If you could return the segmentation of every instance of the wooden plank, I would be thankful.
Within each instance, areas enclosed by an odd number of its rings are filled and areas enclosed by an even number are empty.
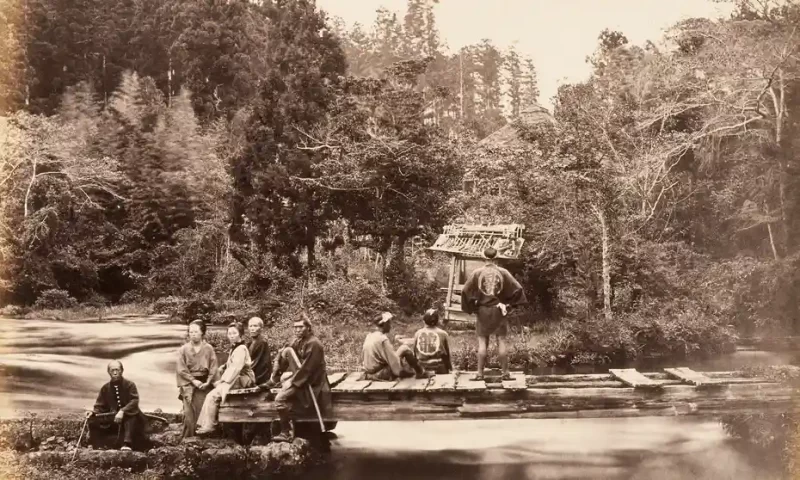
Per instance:
[[[678,367],[676,368],[665,368],[664,371],[673,376],[688,384],[700,387],[704,385],[720,385],[721,381],[716,379],[712,379],[700,373],[685,367]]]
[[[455,387],[456,383],[454,374],[439,374],[432,377],[430,382],[425,391],[434,392],[451,391],[455,391]]]
[[[609,371],[611,375],[630,387],[637,388],[658,389],[663,387],[660,384],[649,378],[643,375],[635,369],[610,369]]]
[[[371,380],[363,380],[363,372],[355,372],[350,374],[342,381],[336,387],[332,388],[332,392],[349,393],[358,393],[371,384]]]
[[[365,393],[378,393],[387,392],[391,391],[398,382],[397,380],[387,381],[380,381],[374,380],[362,390]]]
[[[262,389],[259,387],[249,387],[251,388],[233,389],[229,390],[228,395],[233,395],[233,396],[250,394],[262,392]]]
[[[501,382],[503,389],[513,391],[525,390],[527,387],[526,378],[523,372],[511,372],[512,380],[504,380]]]
[[[328,381],[331,387],[333,387],[337,385],[345,379],[345,378],[348,374],[348,372],[336,372],[338,373],[334,373],[328,374]]]
[[[399,380],[392,389],[392,392],[420,392],[424,391],[429,384],[432,378],[417,379],[412,377]]]
[[[667,386],[656,394],[634,388],[563,388],[529,389],[518,392],[512,392],[499,389],[476,392],[457,391],[452,387],[431,394],[430,388],[423,392],[407,392],[402,398],[396,397],[391,401],[375,401],[374,396],[363,394],[333,394],[334,420],[431,420],[460,418],[459,407],[466,406],[461,412],[479,408],[470,405],[484,404],[497,405],[488,409],[486,415],[507,418],[586,418],[598,416],[657,416],[669,414],[715,415],[739,412],[788,411],[792,406],[794,391],[791,387],[775,383],[766,383],[757,385],[747,384],[726,385],[718,389],[704,390],[685,384]],[[275,412],[271,402],[264,399],[262,395],[230,397],[221,407],[219,420],[238,422],[265,422],[274,417]],[[690,411],[674,413],[676,409]]]
[[[454,255],[451,260],[450,273],[448,284],[448,289],[445,301],[445,306],[450,306],[452,303],[453,287],[456,282],[455,276],[456,272],[457,260],[456,256]]]
[[[477,372],[460,372],[456,378],[456,391],[483,391],[487,389],[486,381],[482,380],[477,381],[473,379]]]

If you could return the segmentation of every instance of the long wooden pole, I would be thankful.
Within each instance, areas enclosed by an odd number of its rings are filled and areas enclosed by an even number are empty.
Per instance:
[[[326,431],[322,417],[321,412],[319,407],[315,396],[310,384],[306,384],[313,403],[319,422],[322,433],[326,433]],[[295,363],[299,370],[301,363],[293,348],[289,348],[289,350]]]

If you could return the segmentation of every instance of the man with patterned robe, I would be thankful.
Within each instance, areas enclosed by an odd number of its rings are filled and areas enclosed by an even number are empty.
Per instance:
[[[508,307],[518,306],[527,302],[523,289],[513,276],[504,268],[497,265],[495,259],[497,252],[494,248],[490,247],[484,250],[484,256],[487,261],[485,265],[473,271],[462,289],[462,310],[469,314],[477,313],[477,322],[476,331],[478,339],[478,372],[474,380],[483,380],[487,349],[490,335],[496,335],[498,342],[498,356],[501,364],[503,380],[511,380],[508,362],[507,349],[505,338],[508,330],[507,319]]]

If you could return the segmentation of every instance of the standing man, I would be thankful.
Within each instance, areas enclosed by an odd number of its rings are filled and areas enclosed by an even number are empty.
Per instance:
[[[283,382],[281,389],[275,397],[274,402],[280,421],[281,432],[272,439],[277,442],[291,442],[294,437],[294,429],[292,425],[292,413],[301,413],[305,416],[316,416],[311,393],[315,396],[322,416],[330,412],[331,404],[330,386],[327,378],[326,365],[323,346],[313,334],[311,322],[304,314],[301,320],[294,322],[293,326],[295,337],[291,345],[282,349],[276,358],[271,378],[267,385],[271,387],[281,384],[281,375],[285,372],[293,372],[292,376]],[[301,362],[298,366],[295,358]]]
[[[123,364],[117,360],[112,360],[107,367],[107,371],[110,377],[110,381],[101,387],[92,412],[87,412],[90,439],[94,446],[101,437],[115,434],[123,439],[121,450],[130,451],[135,446],[142,445],[146,439],[144,431],[145,427],[145,418],[139,407],[139,395],[135,383],[123,378]]]
[[[400,378],[414,375],[418,378],[425,378],[425,372],[411,349],[406,345],[401,345],[396,351],[387,335],[391,329],[391,320],[394,316],[389,312],[384,312],[374,319],[375,330],[367,335],[363,347],[363,366],[365,373],[365,379],[381,381],[392,381]],[[405,366],[401,360],[405,360]]]
[[[249,351],[252,363],[252,367],[254,372],[256,385],[261,385],[267,382],[270,378],[272,367],[271,357],[268,343],[263,335],[264,321],[258,317],[251,317],[248,323],[248,329],[250,337],[250,341],[247,346]]]
[[[507,349],[505,338],[508,330],[506,314],[509,306],[516,306],[527,302],[524,292],[521,286],[506,269],[497,265],[495,259],[497,252],[494,248],[489,247],[484,250],[486,264],[472,272],[462,290],[462,309],[467,314],[477,313],[477,323],[476,328],[478,340],[478,372],[474,380],[483,380],[487,349],[490,335],[496,335],[498,343],[498,354],[501,365],[503,380],[511,380],[508,362]]]

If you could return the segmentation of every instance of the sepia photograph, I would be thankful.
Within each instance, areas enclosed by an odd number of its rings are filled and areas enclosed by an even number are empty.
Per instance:
[[[800,0],[0,0],[0,479],[7,480],[360,480],[800,480]]]

